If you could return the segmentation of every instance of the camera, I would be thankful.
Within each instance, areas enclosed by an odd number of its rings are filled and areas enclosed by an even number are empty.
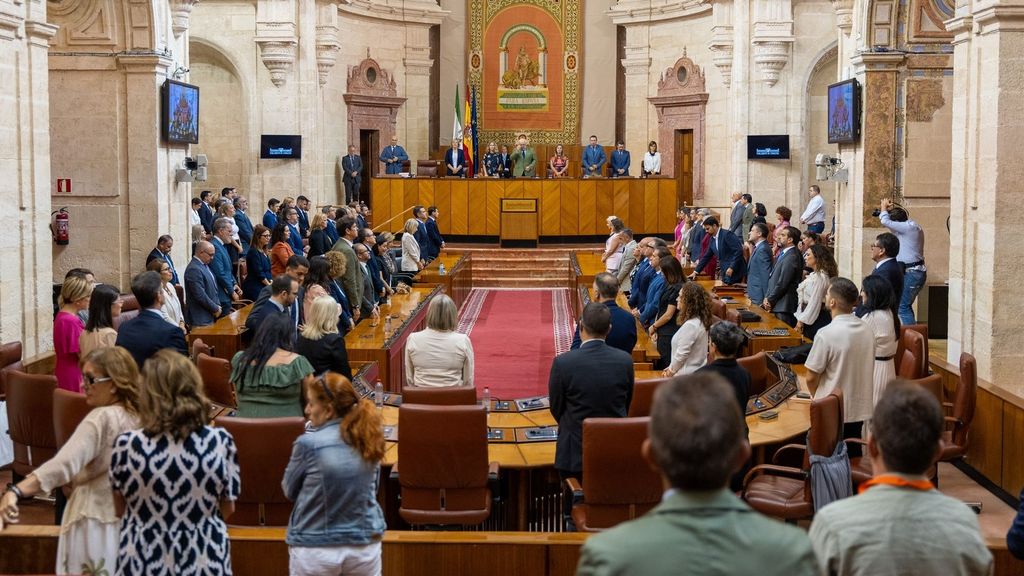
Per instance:
[[[876,218],[880,217],[880,213],[881,213],[880,209],[877,209],[877,208],[872,211],[871,216]]]

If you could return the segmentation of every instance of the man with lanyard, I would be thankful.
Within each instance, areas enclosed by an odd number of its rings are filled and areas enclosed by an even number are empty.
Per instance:
[[[942,450],[943,414],[939,402],[924,388],[910,382],[897,380],[887,386],[874,409],[867,447],[875,477],[860,486],[859,495],[834,502],[817,511],[809,535],[823,574],[838,575],[965,574],[990,574],[994,559],[982,538],[976,514],[961,501],[939,493],[928,479],[927,473]]]
[[[899,248],[897,260],[904,270],[904,279],[902,293],[896,295],[899,299],[898,314],[902,325],[915,324],[913,303],[927,280],[927,270],[924,257],[924,230],[914,221],[909,219],[908,213],[901,207],[893,207],[892,199],[882,199],[880,206],[880,218],[882,225],[890,230],[899,239]]]

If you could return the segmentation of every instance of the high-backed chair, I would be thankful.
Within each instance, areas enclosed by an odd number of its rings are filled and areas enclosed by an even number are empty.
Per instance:
[[[66,443],[77,427],[93,408],[87,404],[85,395],[57,388],[53,392],[53,420],[56,445],[58,449]]]
[[[492,497],[488,482],[497,478],[498,463],[488,463],[487,429],[486,412],[482,405],[462,406],[431,406],[403,402],[399,410],[399,429],[398,464],[392,469],[392,478],[397,477],[401,490],[401,501],[399,515],[412,525],[471,525],[483,523],[490,515]]]
[[[726,315],[724,319],[737,325],[737,326],[741,325],[742,321],[741,313],[736,309],[732,309],[726,308]]]
[[[196,357],[195,362],[203,382],[205,394],[213,402],[226,407],[237,407],[237,402],[235,389],[229,378],[232,366],[228,360],[211,356],[200,352]]]
[[[727,306],[725,302],[717,298],[712,298],[711,303],[711,310],[713,315],[721,319],[726,319],[727,315]]]
[[[0,344],[0,401],[4,400],[6,393],[6,376],[8,372],[14,370],[23,371],[22,358],[22,343],[18,341]]]
[[[195,338],[192,343],[191,354],[191,359],[195,362],[196,357],[201,353],[211,356],[215,356],[214,351],[214,347],[207,344],[200,338]]]
[[[402,403],[433,405],[472,405],[477,403],[476,390],[474,386],[428,387],[405,386],[402,391]]]
[[[917,379],[924,378],[928,373],[927,346],[925,336],[915,330],[901,330],[900,341],[898,347],[901,354],[895,357],[896,363],[896,373],[898,377],[909,379]]]
[[[750,375],[750,384],[749,395],[752,396],[758,395],[764,392],[772,382],[771,374],[768,369],[768,358],[765,352],[762,351],[750,356],[737,358],[737,363],[746,370]]]
[[[428,177],[433,178],[439,176],[439,164],[437,160],[417,160],[416,169],[416,177]]]
[[[925,367],[930,366],[929,361],[928,338],[928,324],[919,323],[917,324],[901,325],[899,334],[897,338],[897,346],[896,359],[903,357],[904,343],[903,336],[906,331],[915,331],[921,334],[924,339],[925,344],[924,351]]]
[[[56,388],[56,378],[51,375],[37,375],[11,370],[7,375],[7,409],[10,435],[14,449],[13,471],[15,475],[15,479],[26,476],[41,464],[54,456],[57,448],[54,430],[53,409],[53,393]]]
[[[229,518],[232,525],[260,526],[287,526],[293,504],[284,495],[281,484],[291,454],[294,441],[304,430],[304,419],[300,417],[272,418],[251,418],[221,417],[216,419],[216,425],[224,427],[233,436],[237,451],[241,485],[241,493],[235,504],[235,513]]]
[[[580,531],[597,532],[643,515],[660,502],[663,492],[661,478],[645,461],[641,452],[641,446],[648,436],[649,417],[623,418],[589,418],[583,421],[583,463],[582,486],[578,478],[568,478],[566,482],[573,494],[572,519]]]
[[[140,312],[140,308],[137,300],[133,294],[121,294],[120,297],[122,304],[121,314],[113,318],[113,329],[119,330],[120,325],[138,316]]]
[[[954,402],[943,405],[951,412],[945,419],[947,428],[943,436],[944,446],[939,459],[947,462],[961,458],[966,455],[969,443],[969,434],[974,415],[976,403],[977,377],[976,361],[972,354],[962,352],[959,363],[960,377],[954,396]]]
[[[653,396],[657,388],[662,384],[671,378],[656,378],[651,379],[635,381],[630,404],[627,415],[629,417],[641,417],[650,415],[653,401]]]
[[[764,514],[789,521],[811,518],[815,512],[810,482],[810,467],[808,446],[791,444],[779,449],[773,458],[773,464],[760,464],[750,470],[744,479],[743,498],[753,508]],[[842,437],[843,418],[842,393],[839,389],[825,397],[811,402],[810,410],[810,428],[806,436],[812,453],[821,456],[831,456]],[[783,466],[776,463],[791,457],[792,451],[803,451],[803,462],[800,468]]]

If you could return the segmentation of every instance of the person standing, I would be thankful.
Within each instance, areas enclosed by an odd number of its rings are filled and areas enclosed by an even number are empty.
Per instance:
[[[147,264],[147,271],[157,272],[160,276],[161,282],[161,305],[160,310],[163,315],[165,320],[170,324],[177,327],[184,333],[186,329],[182,307],[182,303],[175,288],[169,281],[170,275],[169,265],[161,259],[156,259]]]
[[[167,321],[161,309],[163,302],[162,280],[159,273],[147,270],[133,278],[131,288],[140,308],[139,315],[120,326],[115,344],[129,351],[139,367],[143,367],[146,361],[157,352],[164,349],[171,349],[185,356],[189,355],[183,332],[180,327]]]
[[[483,176],[490,178],[497,178],[501,177],[499,164],[500,154],[499,156],[496,143],[492,141],[488,144],[482,160]]]
[[[231,220],[227,218],[219,218],[214,224],[214,237],[211,243],[214,247],[215,251],[211,266],[218,287],[218,298],[222,312],[230,310],[233,302],[238,300],[242,292],[236,283],[227,246],[231,241]]]
[[[824,226],[826,214],[825,205],[818,185],[814,184],[809,187],[808,191],[810,200],[800,218],[800,222],[806,226],[807,231],[820,234],[824,232]]]
[[[397,135],[391,136],[390,145],[382,150],[379,156],[379,161],[385,164],[385,174],[392,175],[396,175],[402,172],[403,163],[410,159],[403,147],[399,145],[399,140]]]
[[[346,258],[346,267],[344,275],[341,280],[342,287],[345,293],[346,297],[352,308],[353,321],[357,322],[361,319],[360,307],[363,297],[363,283],[359,263],[354,250],[354,243],[358,236],[358,227],[354,218],[347,216],[339,220],[341,238],[331,249],[339,252]]]
[[[568,176],[568,158],[564,152],[564,148],[562,144],[558,144],[553,155],[549,160],[549,174],[551,178],[563,178]]]
[[[902,291],[895,294],[899,301],[899,318],[903,325],[915,324],[915,317],[913,307],[914,302],[927,280],[927,269],[924,256],[924,232],[920,225],[910,219],[906,210],[901,207],[893,207],[892,199],[882,199],[880,206],[880,220],[882,225],[890,230],[898,238],[899,244],[897,260],[904,270],[904,281]]]
[[[122,303],[118,290],[112,286],[104,284],[98,284],[94,288],[90,297],[88,320],[85,324],[85,329],[79,337],[79,357],[84,358],[92,351],[96,349],[115,346],[117,332],[113,327],[113,319],[121,313]],[[162,265],[166,267],[162,260],[158,260]]]
[[[711,301],[709,294],[697,283],[689,282],[684,284],[680,291],[676,306],[678,313],[675,320],[679,327],[671,339],[671,352],[669,365],[663,370],[663,377],[690,374],[706,364],[709,349],[708,332],[712,324]]]
[[[694,271],[691,275],[691,280],[707,269],[706,273],[714,275],[716,270],[708,265],[713,258],[717,258],[722,281],[726,284],[732,284],[740,282],[746,275],[746,262],[743,257],[742,241],[731,232],[722,228],[716,218],[712,216],[706,219],[703,224],[704,231],[710,239],[709,249],[694,267]]]
[[[812,272],[798,285],[798,306],[794,315],[797,320],[796,329],[802,332],[805,338],[813,340],[817,332],[831,321],[830,313],[824,304],[830,280],[838,275],[838,267],[829,250],[821,245],[815,245],[807,249],[804,256],[805,265],[810,268]]]
[[[749,234],[750,228],[753,223],[754,217],[754,209],[752,197],[748,192],[741,195],[741,203],[743,207],[742,234],[737,236],[740,238],[747,238]]]
[[[212,234],[212,229],[214,218],[214,212],[209,203],[212,192],[208,190],[205,190],[200,193],[200,205],[198,209],[198,213],[205,233],[208,235]]]
[[[606,155],[604,149],[598,143],[598,138],[593,134],[589,139],[589,144],[584,150],[582,154],[581,164],[582,168],[582,177],[586,178],[589,177],[602,175],[602,168],[606,161]]]
[[[179,285],[179,278],[174,266],[170,253],[173,247],[174,241],[170,235],[163,235],[158,238],[157,245],[147,256],[146,263],[147,265],[154,259],[160,258],[168,264],[171,272],[171,284],[175,285]]]
[[[611,316],[611,327],[605,339],[606,343],[610,346],[631,354],[637,342],[637,325],[635,319],[629,311],[619,307],[616,301],[619,290],[619,285],[615,276],[607,271],[596,274],[592,287],[594,294],[594,301],[605,304],[609,309]],[[578,349],[582,345],[581,326],[578,322],[570,348],[572,350]]]
[[[770,244],[767,242],[768,228],[765,223],[753,223],[748,239],[753,246],[748,264],[747,283],[747,295],[752,305],[759,305],[763,302],[768,289],[768,284],[772,269],[773,256]]]
[[[271,198],[267,204],[268,208],[264,214],[262,220],[263,225],[269,230],[273,230],[277,224],[277,213],[280,202],[277,198]]]
[[[251,301],[255,301],[263,287],[269,285],[272,279],[270,258],[268,252],[272,232],[261,224],[255,227],[251,244],[247,252],[247,274],[242,284],[243,298]]]
[[[230,382],[236,387],[238,400],[237,416],[248,418],[275,418],[303,415],[301,393],[303,384],[312,380],[313,367],[305,357],[295,353],[296,327],[288,313],[271,313],[259,325],[249,347],[236,353],[231,360]]]
[[[217,290],[216,280],[208,265],[213,259],[215,252],[213,245],[205,240],[197,243],[194,256],[186,268],[184,276],[184,283],[186,294],[184,313],[185,324],[191,328],[213,324],[221,312]]]
[[[780,251],[773,266],[768,282],[768,288],[761,306],[791,327],[796,325],[795,312],[798,306],[798,287],[801,280],[803,265],[803,259],[796,248],[800,238],[800,231],[794,227],[778,228],[775,233],[776,245]]]
[[[643,159],[642,176],[660,175],[661,171],[661,156],[658,148],[657,141],[649,141],[648,150]]]
[[[301,220],[299,216],[299,210],[294,207],[284,208],[285,223],[290,232],[286,240],[291,248],[293,254],[304,255],[306,251],[303,242],[304,233],[301,227]]]
[[[874,357],[872,406],[876,406],[887,385],[896,378],[896,372],[894,359],[897,349],[897,337],[900,323],[898,317],[896,300],[890,286],[880,276],[868,276],[863,283],[860,296],[863,307],[867,312],[861,318],[870,327],[874,337]]]
[[[301,195],[297,197],[295,210],[298,217],[298,222],[300,234],[300,240],[308,237],[310,228],[309,212],[310,201],[306,196]]]
[[[536,176],[536,167],[537,159],[533,148],[529,147],[527,137],[521,136],[518,141],[515,151],[511,154],[510,158],[513,167],[511,173],[512,177],[519,178],[532,178]]]
[[[512,178],[512,158],[509,153],[507,145],[503,144],[500,148],[497,177],[504,178]]]
[[[85,325],[79,316],[80,312],[88,310],[94,285],[81,276],[68,276],[61,287],[61,306],[54,320],[53,334],[54,350],[56,357],[54,373],[59,388],[74,392],[80,392],[82,376],[79,367],[80,338],[85,329]]]
[[[420,387],[474,386],[474,351],[469,337],[465,334],[458,332],[457,308],[451,298],[443,293],[430,300],[426,316],[426,325],[424,329],[409,335],[404,350],[405,385]]]
[[[743,219],[745,207],[742,201],[742,194],[737,192],[731,194],[732,203],[730,213],[730,217],[729,230],[736,236],[740,238],[746,237],[742,234],[743,226]]]
[[[253,225],[246,212],[248,206],[248,202],[243,196],[236,196],[232,201],[235,209],[234,220],[237,228],[242,257],[246,256],[252,241],[254,230]]]
[[[465,178],[466,174],[466,160],[464,151],[462,150],[461,141],[456,139],[452,139],[450,149],[445,153],[446,175],[450,177],[454,177]]]
[[[610,177],[628,177],[631,161],[629,152],[625,150],[624,142],[620,140],[616,143],[616,149],[612,152],[610,162]]]
[[[432,260],[437,257],[445,246],[445,242],[439,231],[437,220],[439,214],[439,210],[437,206],[430,206],[427,210],[427,218],[420,224],[425,227],[429,245],[431,250],[426,259]]]
[[[871,259],[876,263],[871,274],[885,279],[891,287],[894,297],[898,298],[902,295],[904,286],[904,267],[895,259],[900,249],[899,239],[893,234],[887,232],[878,235],[871,246]],[[856,309],[857,316],[863,316],[866,312],[861,306]]]
[[[363,162],[354,145],[348,145],[348,154],[342,158],[343,182],[345,189],[345,203],[348,204],[354,201],[359,201],[360,196],[363,166]]]

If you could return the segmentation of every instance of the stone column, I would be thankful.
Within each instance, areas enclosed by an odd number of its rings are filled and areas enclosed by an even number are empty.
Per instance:
[[[0,234],[0,342],[22,341],[25,358],[52,349],[52,258],[53,244],[48,226],[51,212],[49,151],[48,42],[58,28],[46,23],[46,6],[37,2],[0,5],[0,196],[12,212]]]
[[[403,61],[406,73],[405,78],[406,86],[399,86],[399,93],[404,90],[407,101],[400,113],[406,116],[404,124],[407,128],[405,143],[410,158],[414,165],[417,158],[427,158],[432,147],[438,144],[428,142],[429,132],[429,118],[422,111],[430,110],[430,77],[433,61],[430,57],[429,25],[410,23],[406,25],[405,55]],[[450,92],[446,93],[446,87],[442,86],[440,97],[442,102],[441,109],[445,108],[445,102],[452,102]],[[443,123],[440,127],[441,139],[450,143],[451,137],[446,132],[446,127]],[[465,84],[460,89],[460,98],[466,99]],[[448,108],[453,108],[453,104],[449,104]]]
[[[956,363],[962,350],[973,354],[977,359],[979,378],[1007,385],[1019,383],[1021,362],[1024,357],[1024,284],[1020,280],[1020,257],[1022,245],[1018,215],[1024,195],[1021,184],[1024,179],[1020,148],[1024,131],[1024,96],[1020,89],[1024,81],[1024,0],[1006,0],[990,2],[959,2],[954,19],[947,22],[947,29],[954,32],[954,81],[950,232],[949,325],[948,361]]]
[[[652,92],[652,87],[656,88],[659,76],[651,77],[651,58],[649,42],[649,26],[640,24],[627,27],[626,31],[627,37],[625,49],[625,58],[621,61],[625,72],[626,116],[624,140],[627,150],[633,150],[634,158],[642,160],[651,134],[657,134],[657,125],[650,121],[656,121],[657,117],[647,98],[657,94]],[[667,148],[668,143],[660,142],[660,147]],[[583,139],[590,135],[581,135]]]

